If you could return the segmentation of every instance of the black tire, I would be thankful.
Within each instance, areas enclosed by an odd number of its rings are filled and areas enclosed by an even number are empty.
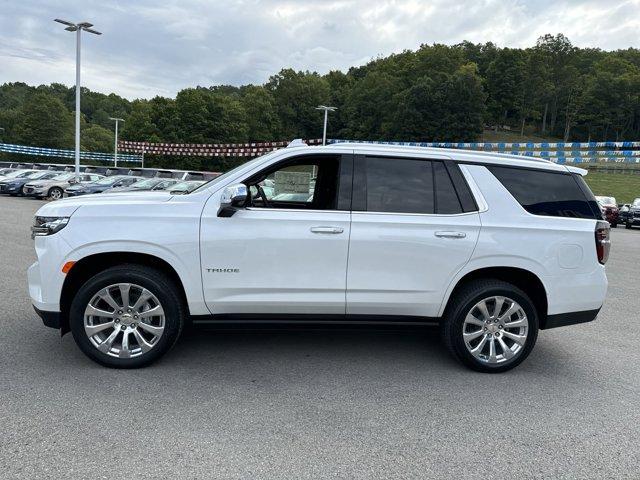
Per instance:
[[[629,223],[626,223],[625,226],[626,229],[631,229],[632,227],[633,226]]]
[[[613,228],[617,228],[618,223],[617,225],[617,223],[612,223],[609,225]]]
[[[47,197],[48,196],[51,200],[59,199],[63,198],[63,190],[58,187],[54,187],[49,190]],[[56,196],[57,194],[56,198],[53,198],[55,194]]]
[[[444,343],[453,356],[466,366],[476,371],[490,373],[499,373],[512,369],[524,361],[534,347],[538,334],[539,324],[537,311],[532,301],[523,291],[511,284],[503,281],[492,279],[477,279],[469,282],[458,290],[451,299],[441,325],[441,335]],[[520,304],[526,315],[529,325],[525,344],[515,357],[502,363],[491,364],[483,362],[472,355],[466,347],[463,337],[463,327],[466,316],[480,300],[494,296],[502,296],[507,297]]]
[[[149,365],[166,353],[173,347],[180,335],[187,316],[187,310],[182,300],[177,287],[163,272],[144,266],[132,264],[127,264],[107,269],[90,278],[78,291],[71,305],[69,321],[72,334],[77,345],[89,358],[104,366],[115,368],[137,368]],[[163,333],[151,349],[137,357],[127,358],[118,358],[102,352],[91,342],[84,329],[84,313],[87,306],[95,294],[103,288],[118,283],[130,283],[138,285],[148,290],[157,297],[164,311],[165,316]]]

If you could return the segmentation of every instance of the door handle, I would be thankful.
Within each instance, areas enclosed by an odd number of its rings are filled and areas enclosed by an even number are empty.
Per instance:
[[[342,227],[324,226],[319,226],[315,227],[311,227],[310,230],[312,233],[325,234],[339,234],[343,233],[344,229]]]
[[[441,238],[464,238],[466,237],[466,233],[462,232],[448,231],[437,231],[436,233],[435,231],[435,236]]]

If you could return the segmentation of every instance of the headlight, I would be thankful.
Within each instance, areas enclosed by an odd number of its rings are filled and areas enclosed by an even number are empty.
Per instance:
[[[69,217],[48,217],[36,216],[34,224],[31,228],[31,235],[32,239],[38,236],[47,236],[56,233],[65,227],[69,221]]]

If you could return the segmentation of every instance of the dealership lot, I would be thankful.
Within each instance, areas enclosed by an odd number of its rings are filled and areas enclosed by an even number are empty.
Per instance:
[[[35,257],[28,230],[40,201],[5,197],[0,198],[0,322],[0,469],[5,477],[42,477],[105,478],[120,474],[130,476],[190,478],[337,478],[521,477],[637,478],[640,467],[640,348],[640,230],[617,229],[612,232],[613,247],[607,270],[610,283],[609,297],[596,323],[541,332],[538,343],[528,360],[515,370],[499,376],[474,373],[452,361],[440,344],[435,331],[211,331],[186,334],[164,360],[144,370],[118,371],[101,368],[82,355],[68,335],[61,340],[56,331],[45,328],[30,306],[26,288],[26,269]]]

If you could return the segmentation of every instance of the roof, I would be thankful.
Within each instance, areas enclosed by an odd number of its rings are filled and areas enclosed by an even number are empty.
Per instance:
[[[570,171],[584,175],[587,171],[576,167],[568,167],[540,158],[509,154],[452,148],[421,147],[373,143],[344,143],[334,143],[324,146],[301,146],[297,144],[288,148],[295,149],[313,149],[314,152],[323,151],[329,152],[338,149],[347,149],[355,152],[368,153],[376,152],[391,155],[410,155],[445,158],[470,163],[506,165],[565,172]]]

